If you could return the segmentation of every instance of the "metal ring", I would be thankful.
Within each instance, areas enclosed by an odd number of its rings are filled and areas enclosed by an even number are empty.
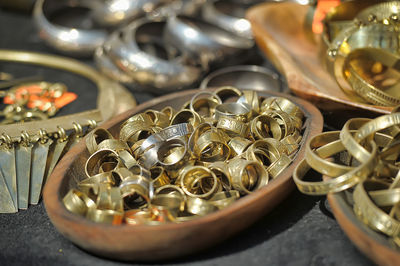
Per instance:
[[[66,133],[65,129],[63,127],[57,126],[58,130],[57,132],[59,141],[63,142],[63,141],[67,140],[68,136]]]
[[[248,5],[244,5],[242,4],[224,0],[215,0],[211,1],[207,1],[203,6],[202,11],[202,15],[203,19],[237,35],[243,37],[250,39],[253,39],[252,31],[250,22],[244,18],[245,12]],[[241,14],[240,18],[232,14]]]
[[[78,123],[74,122],[72,123],[75,131],[76,137],[81,137],[85,134],[83,134],[83,129],[81,125]]]
[[[95,1],[74,1],[75,5],[73,5],[67,1],[52,1],[38,0],[35,5],[33,13],[34,20],[38,29],[40,30],[40,35],[44,41],[48,43],[49,45],[62,52],[68,54],[87,56],[92,54],[96,47],[102,45],[108,35],[105,30],[95,29],[88,30],[84,29],[72,28],[53,24],[46,18],[45,13],[57,10],[60,5],[75,7],[77,6],[91,8],[90,3]]]
[[[89,119],[88,121],[89,125],[89,129],[91,130],[97,127],[97,122],[93,119]]]
[[[133,82],[133,81],[132,77],[127,74],[117,67],[109,57],[107,53],[104,51],[104,47],[100,46],[95,50],[94,57],[94,61],[97,67],[103,74],[112,79],[118,81],[122,83],[129,83]],[[108,46],[108,41],[107,39],[104,45],[104,46]]]
[[[46,130],[44,129],[40,129],[39,132],[39,137],[40,143],[44,144],[45,143],[46,143],[49,138]]]
[[[228,56],[244,50],[250,49],[255,43],[251,40],[238,36],[219,27],[208,23],[202,20],[180,15],[181,16],[170,17],[167,21],[167,25],[164,34],[164,38],[168,44],[169,43],[177,47],[185,53],[194,58],[206,69],[210,63],[222,60]]]
[[[200,89],[204,89],[210,87],[232,86],[243,89],[248,89],[260,91],[267,91],[288,92],[289,90],[287,85],[285,81],[280,78],[278,74],[274,71],[265,67],[254,65],[240,65],[236,66],[232,66],[219,69],[216,70],[207,75],[202,81],[200,85]]]
[[[21,133],[21,137],[20,142],[25,146],[29,146],[30,144],[31,139],[29,135],[26,131],[25,131]]]
[[[161,89],[168,91],[190,85],[197,80],[201,73],[201,68],[189,65],[183,63],[177,58],[170,60],[143,51],[139,46],[140,43],[147,43],[154,44],[149,36],[149,32],[157,31],[154,36],[161,35],[165,22],[144,18],[133,22],[126,27],[123,32],[113,33],[104,48],[106,52],[117,66],[131,77],[135,82],[145,86]],[[155,90],[153,92],[160,92]]]
[[[121,0],[113,0],[109,1],[101,1],[101,4],[97,5],[93,10],[91,15],[94,20],[100,25],[108,27],[112,26],[116,26],[139,17],[140,17],[153,11],[161,5],[167,3],[167,0],[137,0],[133,1]]]

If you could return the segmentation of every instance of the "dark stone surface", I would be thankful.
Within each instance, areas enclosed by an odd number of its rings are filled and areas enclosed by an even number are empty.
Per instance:
[[[274,210],[249,228],[224,242],[200,253],[176,260],[163,262],[172,265],[308,265],[367,265],[372,264],[365,256],[361,254],[345,235],[331,215],[323,197],[308,197],[294,190],[291,195]],[[28,210],[19,212],[15,214],[0,214],[0,265],[124,265],[129,263],[112,261],[94,256],[77,247],[58,233],[47,216],[43,204],[35,206],[30,206]],[[20,49],[52,53],[57,53],[43,44],[38,37],[31,19],[25,15],[7,12],[0,10],[0,49]],[[24,76],[32,74],[41,74],[47,79],[67,82],[73,91],[79,95],[78,100],[63,110],[61,114],[71,113],[95,107],[96,92],[93,86],[80,78],[68,73],[29,66],[24,66],[0,62],[0,71],[10,72],[18,76]],[[140,93],[133,93],[139,103],[155,97],[150,94]],[[90,60],[83,60],[87,63],[91,64]]]

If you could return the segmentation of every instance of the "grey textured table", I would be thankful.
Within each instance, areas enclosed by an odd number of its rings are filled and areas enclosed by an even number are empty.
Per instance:
[[[331,214],[324,197],[311,197],[303,195],[294,190],[292,194],[274,210],[249,228],[220,244],[193,255],[164,263],[174,265],[289,265],[367,265],[372,264],[349,240],[340,228]],[[28,210],[19,212],[15,214],[0,214],[0,265],[121,265],[129,263],[112,261],[94,256],[77,247],[58,233],[47,216],[42,202],[36,206],[30,206]],[[0,49],[20,49],[50,53],[56,53],[41,42],[29,16],[0,10]],[[79,96],[78,100],[62,110],[61,114],[72,113],[95,107],[96,89],[84,80],[68,73],[35,67],[4,63],[0,62],[0,71],[12,72],[17,76],[25,76],[29,74],[41,74],[49,80],[60,80],[68,83],[72,91],[76,92]],[[154,97],[150,94],[133,92],[138,102],[141,103]],[[92,63],[88,60],[83,61],[87,63]]]

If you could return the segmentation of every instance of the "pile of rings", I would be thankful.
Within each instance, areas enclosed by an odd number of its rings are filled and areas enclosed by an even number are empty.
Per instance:
[[[355,118],[348,120],[340,131],[325,132],[313,137],[306,145],[306,156],[299,164],[294,171],[293,178],[299,190],[305,194],[314,195],[324,195],[330,193],[345,191],[357,217],[371,228],[388,236],[392,242],[400,246],[400,166],[399,162],[400,148],[399,136],[400,130],[400,116],[399,109],[395,108],[391,114],[381,116],[375,119]],[[323,182],[307,179],[310,168],[324,176]]]
[[[248,55],[254,53],[254,43],[250,23],[244,17],[246,8],[259,1],[215,0],[150,0],[130,1],[126,0],[98,1],[67,1],[37,0],[34,10],[34,20],[38,28],[40,37],[50,46],[63,53],[76,56],[94,56],[95,63],[103,74],[115,80],[131,86],[134,90],[145,91],[158,94],[165,93],[198,85],[201,78],[211,70],[233,64],[239,64],[248,60]],[[60,12],[67,7],[74,9],[76,15],[80,9],[88,10],[87,18],[79,23],[79,28],[74,25],[69,26],[61,25],[57,18],[68,15]],[[277,74],[272,71],[244,67],[245,71],[268,76],[270,80],[281,82]]]
[[[91,132],[86,141],[87,148],[90,154],[85,166],[86,178],[79,181],[76,188],[70,190],[62,200],[68,210],[95,222],[114,224],[145,224],[154,225],[170,222],[183,222],[211,213],[228,206],[238,199],[268,184],[268,180],[278,178],[280,173],[291,164],[302,140],[303,124],[303,113],[299,107],[286,98],[280,97],[261,98],[255,91],[241,91],[233,87],[222,87],[214,91],[202,91],[196,94],[179,111],[169,106],[159,111],[151,110],[136,114],[121,124],[118,138],[114,138],[107,130],[99,128]]]

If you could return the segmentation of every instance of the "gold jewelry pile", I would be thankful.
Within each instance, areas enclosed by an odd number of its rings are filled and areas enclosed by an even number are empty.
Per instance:
[[[241,91],[233,87],[222,87],[214,91],[202,91],[196,94],[179,111],[167,106],[160,111],[150,110],[132,116],[121,125],[118,139],[114,138],[107,130],[99,128],[91,132],[86,139],[87,148],[90,154],[85,166],[86,178],[80,181],[76,189],[71,189],[63,199],[66,208],[95,222],[117,224],[125,223],[132,225],[142,224],[155,225],[167,222],[181,222],[205,215],[228,206],[240,197],[267,185],[269,178],[275,178],[290,164],[298,149],[301,138],[303,113],[298,106],[285,98],[279,97],[260,98],[255,91]]]
[[[400,113],[397,108],[393,113],[381,116],[375,119],[355,118],[348,120],[340,131],[325,132],[313,137],[306,145],[306,155],[294,171],[293,178],[299,190],[305,194],[314,195],[322,195],[334,192],[345,191],[350,194],[353,201],[354,212],[360,220],[373,229],[386,235],[400,247],[400,166],[399,162],[400,148]],[[323,181],[306,181],[305,177],[311,168],[323,175]]]
[[[329,71],[349,98],[355,101],[369,103],[382,106],[394,106],[400,104],[400,79],[399,68],[397,63],[400,55],[400,44],[398,40],[400,33],[400,2],[396,1],[373,4],[378,1],[353,1],[343,3],[329,11],[324,22],[324,31],[322,35],[321,48],[322,59]]]

